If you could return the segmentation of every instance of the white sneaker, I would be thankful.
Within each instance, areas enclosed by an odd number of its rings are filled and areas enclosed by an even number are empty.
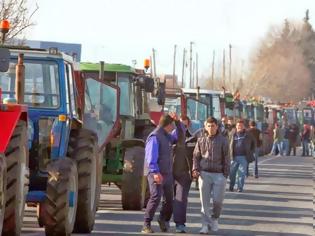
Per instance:
[[[208,225],[203,225],[200,231],[198,232],[201,234],[208,234],[209,232]]]
[[[217,232],[219,229],[218,219],[212,219],[210,224],[211,230],[212,231]]]

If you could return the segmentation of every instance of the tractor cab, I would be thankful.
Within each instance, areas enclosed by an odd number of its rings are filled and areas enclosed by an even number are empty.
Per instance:
[[[103,183],[115,183],[122,191],[122,201],[123,209],[130,210],[141,210],[144,204],[144,196],[146,188],[146,175],[144,171],[144,149],[146,137],[154,128],[149,115],[148,103],[149,95],[154,89],[154,81],[141,70],[137,70],[129,66],[120,64],[111,64],[105,63],[102,68],[98,63],[80,63],[81,78],[99,79],[119,88],[118,111],[119,122],[112,136],[106,146],[106,150],[103,156],[104,165],[102,166],[103,172]],[[104,99],[111,101],[110,94],[104,93]],[[90,94],[94,94],[92,88]]]

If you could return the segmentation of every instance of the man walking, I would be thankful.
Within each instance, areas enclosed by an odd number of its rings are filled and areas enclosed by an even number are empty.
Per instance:
[[[273,136],[273,144],[271,152],[271,155],[276,155],[278,151],[278,156],[282,156],[283,155],[282,148],[282,141],[284,137],[284,133],[281,131],[279,123],[275,123],[274,125]]]
[[[190,124],[190,119],[186,116],[182,116],[181,119],[182,124],[182,128],[178,130],[177,136],[178,138],[176,145],[174,146],[173,153],[174,162],[173,163],[174,191],[173,217],[176,225],[176,233],[186,233],[186,225],[185,227],[186,220],[186,216],[188,196],[192,180],[191,174],[192,164],[192,152],[189,152],[186,143],[185,144],[186,137],[185,133]]]
[[[262,136],[261,132],[256,126],[256,122],[254,121],[250,121],[249,124],[249,130],[248,130],[250,134],[254,137],[255,143],[256,144],[255,147],[256,147],[254,151],[255,163],[255,168],[254,170],[255,178],[257,178],[259,177],[258,172],[258,160],[259,156],[260,148],[262,144]]]
[[[301,133],[302,149],[302,156],[309,156],[309,152],[310,136],[310,129],[309,125],[305,124],[304,124],[302,133]]]
[[[234,187],[236,180],[236,175],[238,172],[237,184],[238,188],[238,192],[243,192],[245,182],[245,178],[247,174],[247,168],[248,164],[254,160],[254,155],[253,155],[255,148],[255,143],[254,139],[250,133],[246,131],[243,120],[238,120],[236,124],[236,130],[231,133],[230,140],[230,155],[232,160],[230,172],[230,185],[229,190],[234,192]]]
[[[169,228],[169,223],[172,214],[173,194],[174,189],[173,184],[172,164],[171,153],[171,146],[177,139],[177,132],[171,133],[173,129],[173,121],[178,119],[174,113],[169,115],[163,115],[160,120],[157,128],[148,136],[145,149],[145,163],[148,170],[148,175],[147,177],[150,190],[150,197],[146,207],[144,219],[144,225],[141,232],[144,233],[153,233],[151,226],[152,219],[163,195],[163,202],[158,222],[162,232],[167,232]],[[176,123],[176,129],[180,129],[180,124],[178,120]]]
[[[218,224],[218,220],[221,213],[225,191],[226,179],[229,173],[230,161],[228,153],[228,140],[218,131],[218,123],[216,119],[211,117],[206,120],[205,127],[208,134],[207,136],[201,136],[197,141],[193,155],[193,174],[194,178],[199,178],[199,188],[201,204],[202,226],[200,233],[205,234],[209,233],[209,228],[213,231],[218,231],[219,227]],[[213,215],[210,214],[210,205],[211,191],[213,198]]]
[[[289,144],[289,151],[288,156],[291,155],[291,150],[293,150],[293,155],[296,156],[296,151],[297,141],[299,133],[299,129],[297,125],[295,124],[291,124],[289,128],[288,136]]]

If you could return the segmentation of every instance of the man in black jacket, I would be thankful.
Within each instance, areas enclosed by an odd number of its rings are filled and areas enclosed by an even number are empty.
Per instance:
[[[190,119],[186,116],[181,116],[181,129],[178,129],[177,137],[178,136],[176,145],[174,145],[173,154],[174,161],[173,164],[174,190],[173,216],[176,227],[176,233],[185,233],[186,231],[185,227],[186,219],[187,204],[189,191],[191,185],[192,177],[191,179],[192,157],[192,153],[188,152],[186,143],[185,142],[186,138],[185,134],[190,124]]]
[[[208,135],[201,136],[198,140],[193,153],[193,177],[198,178],[201,204],[202,222],[202,227],[200,231],[201,234],[207,234],[210,227],[212,231],[218,231],[218,220],[221,213],[225,191],[226,179],[229,173],[230,161],[228,153],[228,140],[218,131],[218,123],[216,119],[211,117],[206,120],[205,129]],[[211,192],[213,192],[213,215],[210,214],[210,204]]]
[[[236,130],[231,132],[230,137],[230,157],[232,161],[230,171],[230,185],[229,190],[233,192],[236,179],[236,175],[238,171],[237,186],[238,184],[238,192],[242,192],[244,187],[245,179],[247,172],[247,167],[250,162],[254,161],[254,152],[256,148],[255,141],[253,137],[249,132],[245,130],[244,121],[239,119],[236,124]]]

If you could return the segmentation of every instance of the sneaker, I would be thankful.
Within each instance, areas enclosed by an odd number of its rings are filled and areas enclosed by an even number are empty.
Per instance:
[[[239,189],[236,191],[240,192],[243,192],[243,189]]]
[[[154,233],[154,232],[151,227],[152,226],[143,226],[142,231],[141,229],[141,233],[149,234],[150,233]]]
[[[186,229],[185,225],[177,225],[176,228],[176,233],[186,233]]]
[[[169,222],[164,220],[165,219],[159,219],[158,222],[160,228],[162,232],[166,232],[168,231],[170,227],[170,223]]]
[[[229,191],[232,192],[234,191],[234,188],[233,187],[229,187]]]
[[[211,230],[212,231],[217,232],[219,229],[218,219],[212,219],[210,224]]]
[[[209,233],[209,229],[208,225],[203,225],[200,231],[198,232],[201,234],[208,234]]]

